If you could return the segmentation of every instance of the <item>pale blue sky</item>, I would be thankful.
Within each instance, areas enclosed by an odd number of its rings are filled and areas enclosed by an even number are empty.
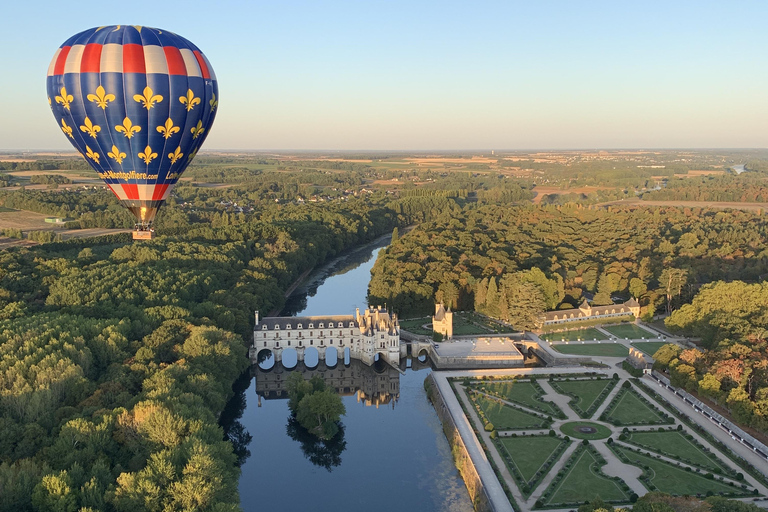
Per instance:
[[[0,149],[70,149],[49,110],[45,90],[45,73],[55,50],[71,35],[96,25],[135,24],[168,29],[191,40],[207,55],[219,78],[220,110],[204,149],[486,149],[680,147],[768,147],[768,1],[593,1],[394,1],[304,2],[131,0],[124,2],[15,0],[0,7],[3,29],[0,33],[0,98],[4,99],[0,121]]]

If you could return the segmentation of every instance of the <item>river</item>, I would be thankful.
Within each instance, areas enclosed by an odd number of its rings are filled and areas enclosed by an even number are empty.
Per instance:
[[[436,415],[424,392],[423,382],[430,371],[427,367],[415,372],[409,363],[404,375],[391,368],[371,368],[355,360],[344,366],[340,361],[336,368],[328,368],[321,362],[310,371],[302,363],[296,368],[325,377],[327,382],[343,387],[342,395],[346,410],[341,434],[328,443],[322,443],[304,433],[291,421],[286,399],[280,388],[288,372],[278,365],[266,372],[256,367],[239,382],[240,390],[224,414],[230,416],[228,430],[242,462],[239,490],[243,510],[286,511],[328,511],[471,512],[473,508],[465,486],[453,463],[450,450]],[[356,307],[367,308],[366,296],[370,273],[378,252],[390,240],[382,239],[338,260],[308,277],[307,285],[298,287],[288,301],[283,315],[312,315],[353,314]],[[426,366],[414,360],[412,367]]]

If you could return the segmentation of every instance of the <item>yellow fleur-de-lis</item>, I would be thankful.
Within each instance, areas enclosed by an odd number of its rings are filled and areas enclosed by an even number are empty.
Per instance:
[[[193,152],[188,155],[188,162],[190,162],[196,155],[198,150],[196,148]]]
[[[189,88],[185,96],[179,97],[179,101],[186,106],[186,111],[191,111],[195,105],[200,104],[201,101],[200,98],[194,96],[194,92]]]
[[[101,107],[103,110],[106,109],[108,102],[115,100],[115,95],[106,93],[104,88],[101,85],[96,88],[96,94],[88,94],[87,99],[91,102],[96,102],[98,107]]]
[[[52,106],[52,102],[50,97],[48,97],[49,107]]]
[[[81,131],[89,134],[93,138],[97,138],[97,133],[101,131],[100,126],[94,125],[87,116],[84,121],[84,125],[80,126]]]
[[[165,126],[157,126],[156,130],[163,135],[165,139],[169,138],[175,133],[179,132],[180,128],[173,125],[173,122],[171,118],[168,118],[164,125]]]
[[[62,126],[62,131],[71,138],[74,138],[72,131],[73,133],[72,127],[68,126],[63,118],[61,122]]]
[[[66,86],[60,89],[60,95],[55,96],[55,100],[57,104],[61,104],[65,109],[70,110],[70,104],[74,99],[73,95],[67,94]]]
[[[148,110],[153,107],[155,102],[163,102],[163,96],[154,94],[151,88],[147,86],[143,91],[143,96],[136,93],[133,97],[134,101],[142,103],[144,107]]]
[[[112,152],[108,152],[108,156],[113,159],[119,164],[121,164],[123,160],[127,155],[123,152],[121,152],[117,146],[113,145],[111,151]]]
[[[146,146],[143,152],[138,153],[138,156],[143,159],[146,164],[149,164],[152,160],[158,156],[157,153],[153,152],[150,146]]]
[[[100,158],[99,154],[93,151],[90,147],[86,145],[86,157],[90,158],[96,162],[98,165],[99,161],[99,157]]]
[[[180,146],[176,148],[175,152],[169,153],[168,156],[171,162],[171,164],[175,164],[177,160],[181,158],[183,154],[180,149]]]
[[[217,108],[218,102],[216,99],[215,93],[214,95],[213,93],[212,98],[209,102],[210,107],[210,111],[211,113]]]
[[[123,133],[126,137],[130,139],[137,133],[142,130],[140,126],[134,126],[131,121],[127,116],[124,120],[123,125],[116,125],[115,130],[120,133]]]
[[[192,128],[191,127],[191,132],[193,135],[193,139],[195,139],[202,134],[205,130],[202,126],[202,121],[198,121],[197,126]]]

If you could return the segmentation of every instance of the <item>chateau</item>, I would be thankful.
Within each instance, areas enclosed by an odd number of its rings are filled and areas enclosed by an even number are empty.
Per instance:
[[[255,312],[254,338],[250,353],[251,359],[255,361],[262,350],[270,350],[274,355],[276,361],[281,361],[283,349],[294,349],[297,353],[298,361],[303,361],[306,348],[315,348],[318,352],[319,360],[325,360],[326,352],[330,349],[336,350],[338,359],[343,361],[347,348],[351,359],[358,359],[368,365],[372,365],[378,355],[397,367],[400,357],[400,334],[397,316],[389,313],[380,306],[375,308],[371,306],[362,313],[357,308],[355,315],[313,316],[307,317],[269,317],[259,320],[259,313]]]
[[[441,302],[435,305],[435,313],[432,319],[432,325],[433,331],[442,334],[445,339],[451,339],[453,336],[453,325],[452,318],[453,314],[450,309],[450,307],[446,310]]]
[[[578,321],[611,318],[626,316],[633,316],[638,319],[640,312],[640,305],[633,297],[631,299],[622,304],[616,304],[605,306],[590,306],[586,298],[578,308],[552,311],[545,313],[544,318],[544,325],[548,325],[559,324]]]

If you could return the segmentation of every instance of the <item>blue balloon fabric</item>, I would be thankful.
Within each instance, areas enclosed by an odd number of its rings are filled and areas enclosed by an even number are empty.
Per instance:
[[[47,84],[48,100],[59,127],[67,138],[136,218],[138,230],[149,230],[157,211],[195,155],[209,133],[218,108],[218,87],[213,68],[199,49],[186,39],[168,31],[146,27],[118,25],[93,28],[71,37],[57,51],[48,69]]]

